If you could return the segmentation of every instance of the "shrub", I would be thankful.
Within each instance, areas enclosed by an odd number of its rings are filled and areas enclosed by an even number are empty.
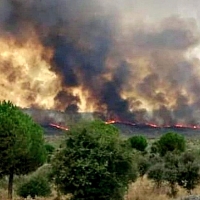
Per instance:
[[[150,163],[148,159],[149,158],[143,157],[142,157],[138,159],[138,170],[140,177],[142,177],[146,174],[150,167]]]
[[[199,172],[200,168],[198,163],[195,157],[192,153],[188,152],[186,152],[186,153],[182,155],[180,162],[178,178],[178,184],[184,188],[187,189],[188,193],[191,193],[191,189],[192,190],[197,186],[200,181],[200,176]]]
[[[164,175],[163,179],[167,182],[170,188],[169,196],[174,197],[176,196],[178,191],[177,187],[177,183],[179,170],[179,160],[180,156],[176,154],[174,154],[170,152],[169,152],[165,155],[164,160]]]
[[[146,148],[148,144],[146,138],[144,136],[140,135],[136,136],[134,136],[128,139],[128,140],[130,143],[132,148],[133,148],[140,151],[144,151]]]
[[[55,149],[56,148],[52,145],[48,143],[47,143],[44,145],[47,153],[47,161],[49,164],[52,154],[54,153]]]
[[[170,132],[168,133],[167,133],[162,136],[161,137],[156,145],[157,145],[158,151],[159,152],[161,156],[163,156],[168,152],[181,152],[185,151],[185,138],[181,135],[176,133],[172,133]]]
[[[17,194],[21,197],[26,198],[28,196],[32,196],[30,197],[35,198],[36,196],[40,196],[45,197],[50,195],[51,193],[51,188],[50,184],[46,178],[45,177],[37,176],[33,176],[33,177],[26,181],[17,188]]]
[[[156,154],[159,153],[159,143],[160,142],[157,141],[153,142],[150,149],[151,149],[150,153],[152,154]]]
[[[158,163],[154,165],[149,169],[149,170],[147,175],[149,179],[153,180],[157,188],[160,188],[161,185],[164,180],[164,164],[162,163]]]

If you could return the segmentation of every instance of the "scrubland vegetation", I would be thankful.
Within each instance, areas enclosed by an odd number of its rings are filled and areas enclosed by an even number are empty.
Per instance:
[[[3,101],[0,105],[0,156],[1,160],[0,167],[0,199],[24,199],[29,198],[55,200],[63,199],[80,200],[163,200],[174,199],[192,194],[200,194],[200,157],[199,142],[196,140],[186,140],[182,135],[170,132],[163,135],[150,141],[140,135],[127,138],[121,137],[118,130],[115,126],[106,124],[102,121],[98,121],[79,123],[73,126],[60,137],[48,137],[44,138],[41,127],[33,122],[29,116],[24,114],[15,106],[10,102]]]

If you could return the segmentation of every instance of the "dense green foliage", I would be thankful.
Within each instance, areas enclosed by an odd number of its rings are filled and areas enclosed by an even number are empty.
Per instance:
[[[48,196],[51,192],[51,184],[53,183],[59,194],[71,194],[73,200],[123,200],[129,184],[136,180],[137,172],[141,178],[145,175],[154,182],[158,189],[163,183],[170,188],[168,195],[175,197],[178,191],[178,185],[186,190],[190,193],[200,182],[200,152],[197,148],[191,151],[192,143],[186,151],[186,140],[182,135],[175,133],[167,133],[163,135],[151,145],[151,149],[147,148],[148,142],[144,136],[134,136],[127,139],[120,137],[118,130],[115,126],[106,124],[101,121],[86,122],[77,124],[68,131],[66,135],[59,148],[55,150],[53,143],[44,143],[42,128],[32,121],[33,120],[10,102],[0,102],[0,160],[0,178],[2,178],[2,188],[6,182],[8,177],[9,182],[8,187],[10,199],[12,195],[13,176],[18,174],[16,183],[17,187],[17,194],[22,197],[30,196],[34,198],[37,196]],[[44,164],[47,155],[48,163]],[[34,172],[28,175],[21,177],[30,172]]]
[[[43,132],[42,128],[38,125],[27,115],[23,113],[20,109],[15,106],[10,102],[4,101],[0,103],[0,161],[1,159],[0,166],[0,175],[9,175],[9,183],[8,187],[9,193],[9,198],[12,198],[12,191],[13,177],[15,174],[18,175],[26,174],[36,169],[44,163],[46,156],[46,152],[44,147]]]
[[[78,200],[92,200],[96,199],[103,200],[122,200],[125,192],[128,188],[128,184],[136,179],[136,169],[134,168],[131,149],[124,146],[119,136],[118,130],[112,125],[107,125],[100,121],[94,121],[94,122],[85,124],[71,129],[67,134],[65,142],[65,146],[58,151],[52,161],[53,175],[55,183],[61,192],[66,193],[70,193],[73,195],[73,199]]]
[[[154,150],[155,150],[157,146],[157,151],[159,152],[161,156],[164,156],[167,152],[171,152],[175,151],[177,152],[181,152],[185,151],[185,138],[181,135],[176,133],[172,133],[171,132],[164,134],[154,145]]]
[[[158,163],[152,166],[151,167],[149,170],[147,176],[148,174],[148,178],[153,180],[154,181],[157,188],[160,188],[161,185],[164,180],[164,164],[162,163]]]
[[[167,182],[170,188],[169,196],[175,197],[178,191],[177,186],[178,185],[186,189],[190,193],[192,189],[196,187],[200,180],[200,177],[199,172],[200,168],[198,163],[197,160],[193,154],[189,152],[185,152],[181,154],[178,154],[174,152],[168,152],[163,156],[159,158],[161,159],[157,159],[158,163],[152,162],[153,163],[148,172],[148,178],[152,179],[156,184],[158,186],[160,186],[162,182]]]
[[[132,148],[133,148],[140,151],[144,151],[146,148],[148,144],[146,139],[145,137],[141,135],[136,135],[138,136],[133,136],[128,139],[128,140],[130,143]]]
[[[30,179],[26,181],[18,187],[17,192],[17,194],[21,197],[27,198],[27,196],[31,196],[33,198],[37,197],[35,196],[40,196],[45,197],[50,195],[51,193],[51,186],[49,182],[45,177],[41,176],[34,176],[30,178]]]
[[[149,158],[142,156],[139,158],[138,157],[137,166],[138,166],[138,170],[140,177],[142,177],[147,173],[149,169],[151,164],[149,160]]]
[[[55,147],[52,145],[48,143],[47,143],[44,145],[47,153],[47,162],[50,162],[51,157],[53,154],[55,150]]]
[[[188,152],[186,152],[181,156],[179,166],[179,171],[177,179],[178,183],[178,184],[184,188],[186,188],[189,193],[191,193],[191,189],[192,190],[199,184],[200,180],[200,173],[199,175],[200,168],[199,164],[196,159],[194,153]]]
[[[178,191],[176,185],[177,187],[177,183],[179,172],[179,162],[180,156],[176,154],[174,154],[170,152],[168,152],[163,159],[164,159],[164,175],[163,180],[165,180],[168,184],[170,188],[169,196],[175,197],[176,196]]]

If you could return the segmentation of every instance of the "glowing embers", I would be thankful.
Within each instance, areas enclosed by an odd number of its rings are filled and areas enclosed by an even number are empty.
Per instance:
[[[147,127],[152,128],[168,128],[183,129],[200,129],[200,125],[190,125],[182,124],[166,125],[159,125],[152,123],[135,123],[127,121],[120,120],[116,119],[118,120],[109,120],[104,123],[109,124],[119,124],[130,125],[136,127],[142,127],[140,128],[144,127],[149,128]]]
[[[52,123],[49,124],[49,125],[58,129],[64,130],[67,131],[70,129],[68,127],[56,124]]]

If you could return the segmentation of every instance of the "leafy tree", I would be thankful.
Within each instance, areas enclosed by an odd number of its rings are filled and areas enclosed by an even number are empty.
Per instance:
[[[184,188],[186,188],[189,194],[190,192],[191,194],[191,190],[192,190],[199,184],[200,180],[200,176],[199,172],[200,168],[198,163],[196,159],[194,154],[190,152],[187,152],[183,154],[180,160],[179,169],[178,180],[178,184]]]
[[[170,195],[174,197],[176,196],[177,190],[177,186],[176,188],[177,183],[184,188],[190,193],[192,192],[190,191],[196,187],[200,180],[199,167],[199,165],[195,157],[195,155],[190,152],[186,152],[180,155],[179,155],[172,153],[167,153],[165,156],[165,171],[164,180],[165,180],[169,183],[171,190],[171,191]]]
[[[43,132],[41,127],[35,123],[33,121],[30,116],[24,113],[17,107],[10,102],[2,101],[4,102],[0,102],[0,161],[1,159],[0,166],[0,175],[9,175],[8,188],[8,198],[12,199],[13,182],[14,174],[19,175],[26,174],[33,171],[44,163],[46,155],[45,149],[44,147]]]
[[[148,172],[148,178],[153,179],[157,186],[159,186],[163,181],[167,182],[170,188],[169,196],[175,197],[178,191],[177,188],[177,184],[186,189],[190,194],[192,189],[193,189],[197,186],[200,181],[200,176],[199,172],[200,168],[196,158],[194,154],[190,152],[186,152],[182,154],[176,154],[176,152],[167,152],[164,156],[159,158],[158,155],[151,158],[150,161],[152,164],[149,171]]]
[[[177,188],[178,177],[179,169],[179,160],[180,156],[176,154],[169,152],[165,155],[164,160],[164,174],[163,179],[168,182],[169,186],[171,190],[169,194],[170,196],[174,197],[176,196],[178,191]]]
[[[168,152],[172,152],[174,151],[178,152],[182,152],[185,151],[185,139],[182,135],[175,133],[173,133],[169,132],[169,133],[164,134],[159,140],[156,144],[158,149],[158,151],[162,157],[163,156]]]
[[[168,183],[171,190],[169,194],[171,196],[176,196],[177,190],[177,186],[176,188],[177,182],[178,173],[179,161],[179,156],[171,153],[167,153],[164,157],[158,157],[158,155],[155,156],[150,159],[152,160],[150,160],[152,164],[148,172],[148,178],[153,180],[158,188],[159,188],[164,181]]]
[[[132,148],[135,148],[136,150],[143,151],[145,150],[148,144],[146,138],[144,136],[140,135],[136,136],[133,136],[128,139],[128,140],[130,143]]]
[[[153,180],[157,188],[160,188],[162,183],[164,180],[164,164],[162,163],[158,163],[150,167],[149,171],[148,172],[147,177],[152,180]]]
[[[112,125],[107,125],[103,122],[99,121],[94,121],[71,129],[67,133],[65,141],[65,146],[59,150],[52,160],[52,164],[53,176],[55,183],[60,191],[65,194],[70,193],[72,194],[74,200],[95,200],[93,199],[102,200],[122,200],[129,183],[135,180],[136,176],[136,170],[133,164],[132,153],[131,149],[124,146],[119,136],[118,130]]]

